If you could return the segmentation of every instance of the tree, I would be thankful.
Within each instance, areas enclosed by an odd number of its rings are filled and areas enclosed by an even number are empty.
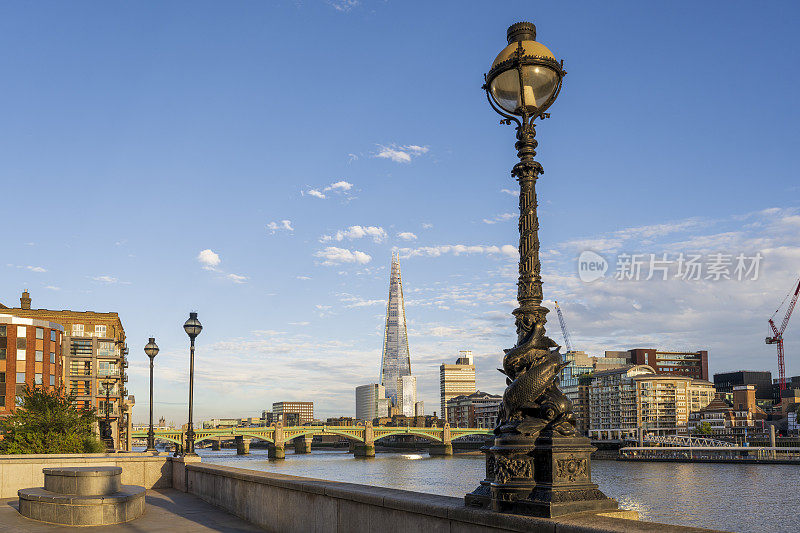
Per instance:
[[[712,435],[713,433],[712,427],[710,423],[708,422],[701,422],[700,426],[697,429],[696,433],[702,435]]]
[[[94,409],[86,411],[76,409],[73,404],[74,396],[65,394],[63,388],[56,390],[47,390],[43,388],[29,388],[26,384],[23,394],[17,397],[17,409],[12,415],[0,421],[0,432],[3,438],[0,442],[0,453],[9,454],[99,453],[106,449],[92,430],[98,418]]]

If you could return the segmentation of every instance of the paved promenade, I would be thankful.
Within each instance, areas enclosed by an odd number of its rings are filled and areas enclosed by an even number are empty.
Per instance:
[[[73,527],[47,524],[25,518],[17,512],[18,500],[14,498],[0,499],[0,532],[41,533],[56,531],[69,531],[138,532],[202,533],[215,532],[257,532],[261,529],[215,507],[192,495],[173,489],[148,490],[146,497],[147,508],[143,517],[127,523],[110,526],[82,527]]]

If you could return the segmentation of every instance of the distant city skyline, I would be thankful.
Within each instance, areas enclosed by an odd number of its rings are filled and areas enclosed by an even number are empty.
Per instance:
[[[480,87],[510,23],[528,19],[568,71],[558,100],[537,128],[538,158],[546,171],[537,185],[548,335],[562,342],[553,302],[559,300],[576,349],[590,354],[649,347],[708,351],[709,373],[744,369],[777,371],[775,347],[764,344],[768,320],[800,271],[800,196],[795,105],[800,47],[795,35],[800,6],[708,3],[593,5],[507,3],[260,3],[236,9],[178,1],[148,9],[133,5],[44,2],[0,4],[0,38],[4,99],[0,144],[0,181],[7,224],[0,259],[0,303],[16,306],[21,292],[29,288],[36,308],[119,312],[130,349],[128,391],[136,396],[134,423],[147,420],[149,369],[143,347],[151,335],[162,349],[155,359],[155,417],[186,423],[189,340],[181,327],[189,312],[196,309],[204,328],[197,340],[194,419],[256,416],[275,401],[313,401],[318,419],[353,413],[353,387],[375,380],[382,342],[389,254],[400,253],[417,387],[430,412],[440,409],[439,365],[472,350],[478,391],[502,392],[503,376],[495,369],[516,339],[511,312],[516,305],[517,185],[509,173],[516,160],[513,129],[499,124]],[[763,254],[757,280],[697,279],[615,279],[615,265],[626,255],[675,259],[680,253],[729,256]],[[580,281],[577,258],[588,250],[604,258],[610,271],[593,282]],[[787,376],[800,375],[800,323],[792,322],[785,333]],[[746,64],[759,65],[759,85],[766,93],[754,99],[752,83],[731,83]],[[758,108],[745,115],[740,105],[754,100]],[[692,58],[693,70],[674,58]]]

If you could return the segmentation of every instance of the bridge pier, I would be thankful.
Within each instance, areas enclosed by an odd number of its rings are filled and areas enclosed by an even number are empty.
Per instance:
[[[444,444],[433,444],[429,445],[428,453],[432,456],[453,456],[453,450],[452,443],[446,443]]]
[[[365,443],[356,442],[354,445],[354,457],[375,457],[375,447],[374,442],[369,443]]]
[[[268,443],[268,458],[273,459],[285,459],[285,447],[283,443],[277,444]]]
[[[312,449],[312,445],[313,437],[303,436],[295,438],[293,441],[294,445],[294,454],[306,454],[311,453]]]
[[[246,455],[250,453],[250,445],[251,439],[247,438],[247,439],[240,435],[236,435],[234,439],[236,445],[237,451],[237,455]]]
[[[212,451],[220,451],[221,448],[221,444],[219,440],[217,439],[211,441],[211,447]]]

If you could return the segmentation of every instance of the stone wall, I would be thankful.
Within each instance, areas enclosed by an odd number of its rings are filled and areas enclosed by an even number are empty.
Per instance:
[[[383,533],[422,531],[427,533],[530,532],[565,533],[643,532],[678,533],[709,531],[705,530],[623,519],[637,514],[628,511],[602,514],[586,513],[553,520],[501,514],[464,507],[464,499],[293,476],[198,463],[173,463],[176,470],[185,468],[187,488],[189,492],[214,505],[272,532],[288,533],[303,532],[327,532],[354,533],[379,531]]]
[[[44,486],[43,468],[74,466],[118,466],[122,468],[122,485],[138,485],[147,488],[169,488],[173,486],[171,458],[165,454],[159,455],[131,453],[117,453],[115,454],[102,454],[0,455],[0,498],[16,497],[19,489],[31,488]]]

